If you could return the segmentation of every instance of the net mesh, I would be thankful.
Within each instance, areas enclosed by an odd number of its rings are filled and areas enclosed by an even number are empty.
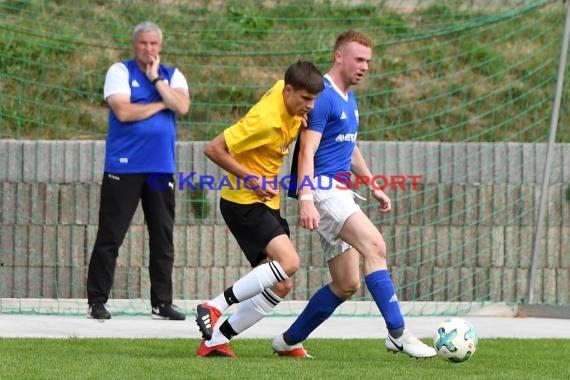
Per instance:
[[[285,67],[299,59],[314,61],[324,73],[330,65],[335,35],[351,27],[368,33],[375,42],[373,63],[367,78],[354,89],[359,100],[361,147],[374,173],[385,176],[395,209],[390,215],[381,215],[371,200],[360,205],[381,230],[388,246],[388,260],[399,297],[409,315],[454,314],[488,304],[514,304],[526,297],[548,132],[564,25],[565,8],[561,1],[412,1],[354,2],[166,1],[69,2],[64,1],[0,1],[1,59],[0,66],[0,201],[2,205],[0,262],[0,311],[20,313],[84,313],[86,269],[96,233],[100,183],[107,126],[107,107],[102,94],[105,72],[111,64],[131,57],[130,34],[133,26],[145,18],[157,22],[164,32],[165,43],[161,60],[182,70],[191,86],[192,104],[189,115],[179,120],[177,157],[179,173],[221,176],[221,172],[201,154],[205,143],[239,118],[283,73]],[[183,182],[177,194],[176,227],[175,300],[198,300],[211,298],[250,269],[218,212],[218,190],[191,191]],[[570,149],[566,80],[556,142],[536,288],[537,302],[552,305],[569,304],[570,259],[565,251],[570,239],[570,170],[565,165]],[[120,253],[111,303],[126,300],[117,313],[138,314],[137,305],[148,301],[148,237],[141,210],[137,211]],[[296,227],[297,204],[283,197],[284,213],[292,227],[292,237],[304,261],[289,299],[304,301],[329,279],[316,235]],[[377,314],[375,307],[365,302],[366,307],[340,310],[346,315]],[[367,302],[371,299],[364,285],[352,300]],[[395,175],[407,178],[404,186],[394,185]],[[414,189],[410,176],[422,176]],[[295,314],[293,306],[280,312]]]

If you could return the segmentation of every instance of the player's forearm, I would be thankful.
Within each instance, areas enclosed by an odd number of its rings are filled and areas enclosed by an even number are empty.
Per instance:
[[[167,108],[173,111],[178,115],[182,116],[188,113],[190,105],[190,99],[189,94],[185,91],[181,90],[177,90],[170,87],[164,81],[160,81],[156,83],[156,88],[160,94],[162,99],[164,103]]]
[[[218,154],[208,157],[221,168],[237,177],[241,178],[254,177],[258,176],[243,166],[228,153],[226,154]]]
[[[301,149],[299,153],[298,160],[298,168],[297,189],[299,195],[312,193],[312,183],[314,176],[314,152],[312,152],[308,149]]]
[[[302,130],[301,135],[297,168],[297,190],[299,195],[304,194],[312,194],[312,182],[314,178],[314,158],[321,139],[321,134],[310,130]]]
[[[367,176],[368,178],[372,178],[372,175],[358,147],[355,147],[352,155],[351,164],[351,170],[355,175],[360,176]]]
[[[353,152],[351,164],[351,171],[357,176],[364,177],[368,179],[367,184],[370,190],[374,192],[375,191],[384,194],[383,190],[377,190],[379,187],[377,183],[373,183],[373,175],[368,167],[364,158],[357,146]]]
[[[204,155],[221,168],[237,177],[244,178],[257,175],[240,164],[230,153],[226,143],[223,133],[214,138],[204,149]]]
[[[153,103],[141,104],[131,103],[118,105],[113,108],[113,111],[116,117],[122,122],[133,122],[143,120],[148,118],[160,111],[166,108],[164,102],[155,102]]]

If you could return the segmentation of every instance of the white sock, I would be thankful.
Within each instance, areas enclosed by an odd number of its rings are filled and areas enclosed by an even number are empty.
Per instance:
[[[212,300],[208,301],[207,304],[214,307],[218,310],[223,313],[229,306],[229,305],[226,300],[225,297],[224,293],[222,293],[216,297]]]
[[[212,347],[217,345],[229,343],[229,339],[228,339],[220,332],[219,328],[217,328],[213,331],[212,335],[212,339],[205,341],[206,348],[207,347]]]
[[[240,305],[236,312],[229,317],[227,321],[235,332],[238,334],[244,331],[272,312],[274,308],[282,299],[269,289],[265,289],[262,293],[243,302]],[[205,346],[209,347],[229,343],[229,339],[221,333],[218,326],[213,332],[211,340],[205,342]]]
[[[239,302],[250,298],[258,294],[267,288],[270,288],[278,282],[282,281],[288,278],[278,262],[276,261],[272,261],[253,268],[253,270],[235,282],[232,288],[233,293]],[[229,306],[224,292],[213,299],[207,302],[207,304],[214,307],[218,310],[223,313]]]
[[[277,304],[283,300],[269,289],[265,289],[262,293],[241,303],[237,311],[228,318],[229,323],[235,332],[239,334],[255,324],[260,320],[271,313]]]
[[[289,278],[277,261],[272,261],[260,265],[256,267],[250,272],[235,282],[232,288],[234,296],[237,298],[237,302],[241,302],[261,293],[266,289]]]

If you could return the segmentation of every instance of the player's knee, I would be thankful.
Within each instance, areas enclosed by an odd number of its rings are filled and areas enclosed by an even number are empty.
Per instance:
[[[286,297],[293,287],[293,282],[291,278],[289,278],[285,280],[280,282],[273,286],[272,291],[278,296],[282,298]]]
[[[284,259],[279,262],[279,263],[283,269],[289,277],[293,275],[300,267],[301,262],[300,258],[296,252],[293,252],[295,253],[289,255]]]
[[[380,237],[380,238],[373,242],[374,250],[374,251],[378,257],[384,260],[386,259],[386,244],[384,240]]]
[[[360,288],[360,279],[354,279],[356,280],[346,281],[339,285],[335,286],[335,292],[341,299],[346,300],[352,297]]]
[[[347,282],[347,283],[344,288],[344,293],[350,296],[351,296],[360,290],[361,284],[360,280],[354,280],[356,281]]]

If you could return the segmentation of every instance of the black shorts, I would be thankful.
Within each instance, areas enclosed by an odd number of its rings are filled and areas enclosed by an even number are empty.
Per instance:
[[[274,210],[261,203],[247,204],[240,204],[220,198],[220,207],[221,213],[229,229],[236,239],[239,245],[253,268],[266,258],[265,248],[272,239],[283,234],[290,236],[290,230],[286,219],[281,217],[279,210]]]

